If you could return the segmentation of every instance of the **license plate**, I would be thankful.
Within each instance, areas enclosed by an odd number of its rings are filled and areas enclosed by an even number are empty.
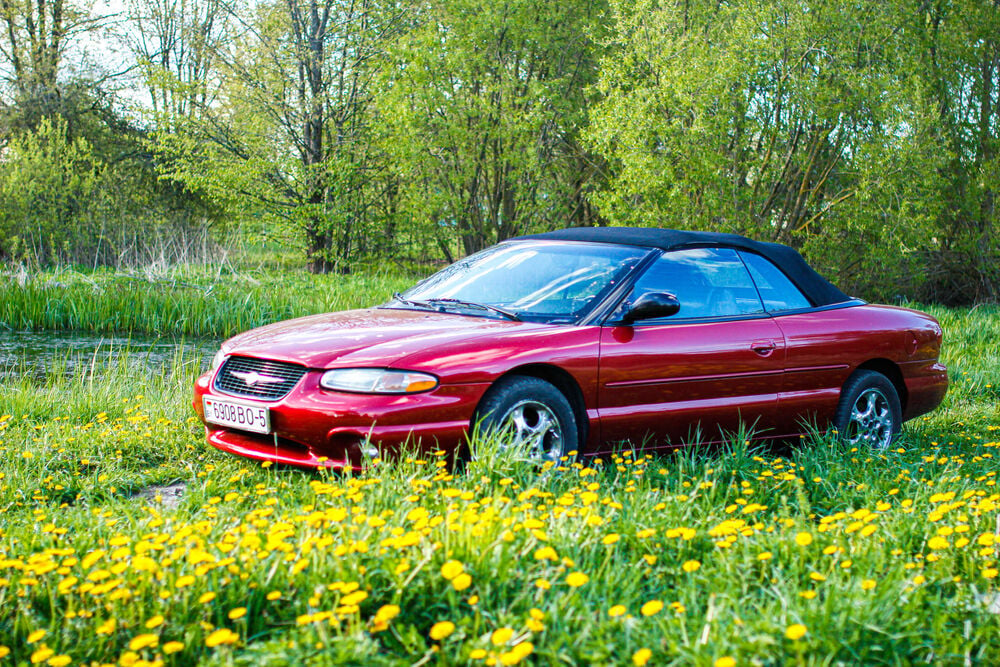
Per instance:
[[[270,432],[270,426],[269,411],[267,407],[258,406],[207,397],[203,397],[203,402],[206,421],[216,424],[247,431],[266,434]]]

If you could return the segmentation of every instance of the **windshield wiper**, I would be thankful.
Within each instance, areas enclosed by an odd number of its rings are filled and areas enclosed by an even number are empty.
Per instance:
[[[434,305],[439,303],[450,304],[474,308],[496,313],[512,321],[522,321],[520,317],[515,313],[495,306],[452,298],[434,298],[427,300],[429,304]]]
[[[396,301],[409,306],[431,310],[437,310],[439,309],[429,302],[409,299],[402,296],[402,294],[398,292],[394,292],[392,296],[393,301]]]

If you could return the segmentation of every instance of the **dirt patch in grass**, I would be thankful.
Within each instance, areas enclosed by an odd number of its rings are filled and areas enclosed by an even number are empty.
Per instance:
[[[144,489],[135,494],[135,498],[140,498],[148,501],[160,503],[166,509],[175,509],[179,504],[186,490],[186,483],[182,482],[177,482],[169,485],[155,486],[151,486]]]

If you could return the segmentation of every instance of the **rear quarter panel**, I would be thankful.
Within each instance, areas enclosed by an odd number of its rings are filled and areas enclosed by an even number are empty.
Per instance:
[[[866,304],[774,317],[785,337],[787,353],[786,369],[779,401],[791,419],[805,416],[822,428],[831,420],[839,400],[841,387],[850,375],[862,365],[871,364],[888,368],[886,361],[898,369],[903,384],[901,398],[905,420],[932,409],[939,403],[947,386],[946,370],[938,361],[942,334],[940,326],[932,316],[910,309]],[[789,423],[790,432],[799,430]]]

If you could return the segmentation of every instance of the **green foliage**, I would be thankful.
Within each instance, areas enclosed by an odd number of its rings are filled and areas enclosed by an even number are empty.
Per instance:
[[[594,222],[585,195],[593,172],[577,142],[578,130],[585,124],[589,85],[593,82],[598,49],[594,41],[606,8],[601,0],[543,3],[519,0],[497,4],[478,0],[433,0],[419,4],[412,27],[393,42],[391,66],[383,71],[383,89],[376,101],[386,124],[384,141],[398,174],[401,216],[416,223],[446,251],[457,239],[464,254],[530,230]]]
[[[588,137],[592,148],[610,161],[612,178],[595,200],[613,222],[733,231],[801,246],[813,263],[851,291],[881,298],[918,293],[926,277],[934,280],[942,255],[960,253],[966,267],[971,260],[967,240],[972,226],[985,268],[977,268],[978,294],[992,293],[997,255],[993,244],[995,173],[988,176],[1000,119],[989,100],[1000,61],[995,38],[1000,12],[977,2],[976,23],[956,19],[962,8],[940,6],[928,13],[881,2],[769,2],[742,4],[648,0],[613,4],[615,21],[611,47],[604,59]],[[976,188],[967,188],[969,169],[982,176]],[[980,91],[987,97],[964,97],[957,90]],[[943,137],[954,147],[952,154],[940,151]],[[977,133],[959,130],[979,121]],[[973,213],[967,195],[983,210]]]
[[[26,102],[0,114],[0,120],[8,132],[4,161],[0,163],[0,260],[43,266],[65,263],[93,266],[106,264],[132,266],[158,261],[192,261],[212,250],[213,243],[208,239],[207,222],[216,213],[202,199],[159,177],[155,162],[147,149],[144,134],[108,105],[108,101],[77,85],[63,89],[55,115],[43,115],[43,108]]]
[[[419,0],[387,4],[369,0],[270,0],[262,2],[131,0],[122,34],[150,93],[141,128],[128,119],[136,105],[73,59],[102,23],[75,1],[8,2],[0,14],[0,66],[10,77],[0,88],[0,138],[13,159],[0,167],[0,189],[11,210],[0,216],[0,256],[5,261],[116,263],[184,253],[156,252],[155,246],[234,227],[296,249],[314,272],[347,272],[387,256],[450,260],[516,234],[572,225],[631,224],[732,231],[793,244],[845,290],[866,298],[965,302],[997,300],[1000,290],[997,202],[1000,179],[1000,5],[980,0],[921,3],[858,1],[570,0],[562,3]]]
[[[200,107],[197,114],[161,114],[157,150],[165,163],[164,174],[226,206],[233,217],[257,216],[273,228],[271,236],[303,249],[313,271],[349,271],[352,262],[365,254],[383,249],[384,218],[386,185],[381,176],[385,161],[372,136],[371,82],[382,62],[387,40],[393,35],[402,10],[365,0],[359,3],[336,0],[303,0],[299,2],[266,2],[255,5],[252,28],[216,48],[221,82],[214,105]]]
[[[17,137],[8,148],[7,158],[0,166],[0,253],[15,257],[30,256],[42,264],[53,262],[79,249],[79,242],[98,242],[100,237],[92,203],[100,182],[101,171],[88,142],[84,138],[68,139],[65,121],[59,118],[54,122],[43,118],[36,131]]]

